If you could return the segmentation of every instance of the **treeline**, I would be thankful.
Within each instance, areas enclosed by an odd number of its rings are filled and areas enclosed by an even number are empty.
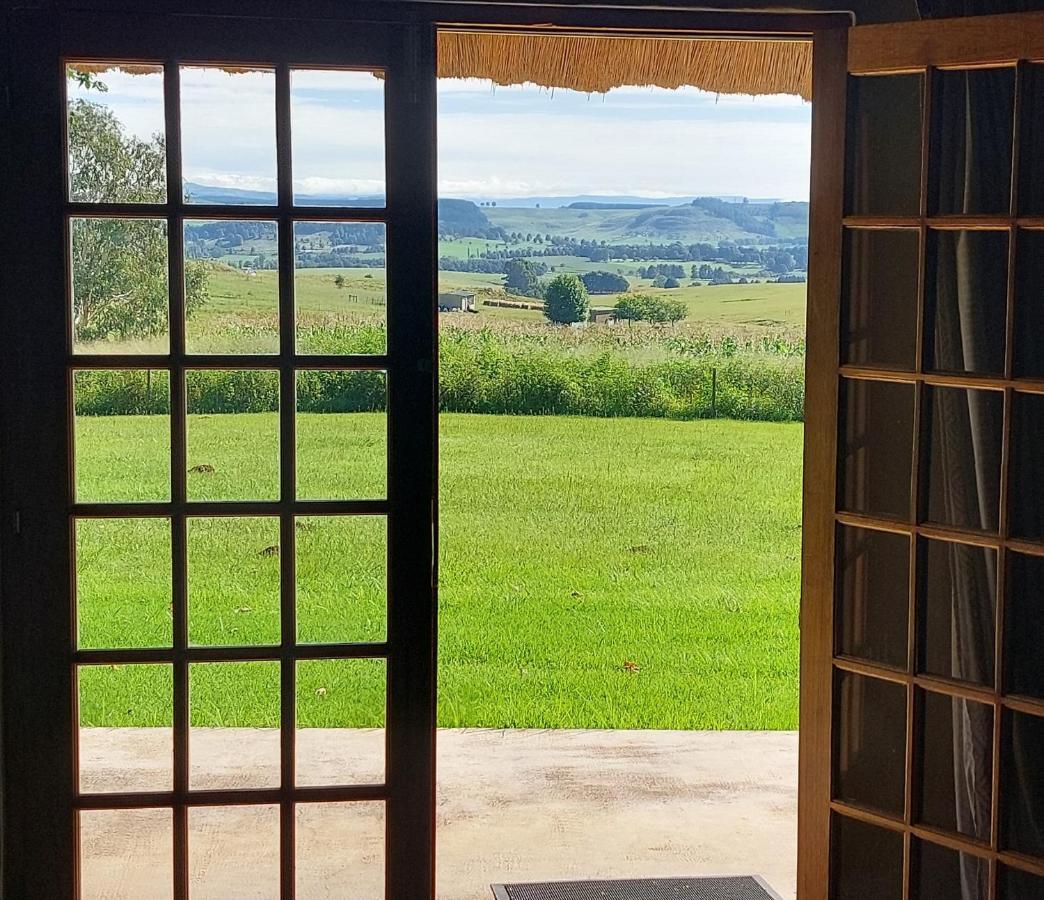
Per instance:
[[[603,241],[548,235],[540,247],[509,247],[492,248],[476,253],[478,258],[493,259],[536,258],[550,256],[575,256],[585,258],[593,262],[608,262],[612,260],[641,261],[713,262],[737,265],[758,265],[770,271],[783,273],[792,269],[807,269],[808,254],[807,243],[798,243],[769,247],[742,246],[726,240],[715,244],[702,242],[686,244],[680,242],[636,244],[609,244]]]

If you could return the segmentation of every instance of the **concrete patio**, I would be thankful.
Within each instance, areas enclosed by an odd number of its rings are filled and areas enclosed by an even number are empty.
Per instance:
[[[759,874],[787,900],[795,895],[797,733],[739,732],[468,730],[439,732],[438,900],[491,900],[490,882],[709,874]],[[380,803],[305,805],[297,811],[298,895],[303,900],[379,899],[383,858],[383,811]],[[192,899],[232,900],[278,896],[278,809],[252,807],[190,811],[190,878]],[[85,814],[82,833],[84,897],[94,900],[169,898],[171,842],[170,815],[162,811]],[[91,729],[81,732],[84,789],[170,787],[170,736],[161,729]],[[278,734],[271,729],[194,729],[191,739],[193,788],[272,786],[278,780]],[[315,784],[371,779],[380,768],[381,731],[330,729],[298,732],[299,783]]]

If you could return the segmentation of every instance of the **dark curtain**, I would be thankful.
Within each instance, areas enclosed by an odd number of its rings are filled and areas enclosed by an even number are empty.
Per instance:
[[[986,438],[1000,433],[1001,425],[979,391],[937,391],[939,456],[943,468],[944,502],[948,520],[987,530],[995,530],[998,505],[996,443]],[[994,272],[975,252],[984,248],[975,244],[968,232],[959,232],[951,252],[940,254],[936,264],[935,344],[938,355],[964,364],[960,368],[971,371],[990,370],[981,341],[989,326],[983,298],[991,293],[981,281]],[[957,699],[953,700],[953,755],[956,819],[962,831],[988,834],[991,807],[992,719],[989,708]],[[996,573],[990,555],[954,545],[951,549],[952,585],[952,676],[962,680],[981,680],[981,661],[991,657],[985,644],[992,632],[985,618],[994,615],[980,586],[996,585]],[[977,162],[985,156],[1004,152],[990,129],[978,127],[990,107],[974,94],[974,82],[966,79],[964,97],[940,113],[965,120],[963,148],[951,146],[943,159],[937,159],[941,207],[970,214],[983,208]],[[968,857],[961,864],[961,900],[984,900],[989,894],[984,870]],[[982,3],[934,3],[938,15],[941,7],[968,7]]]

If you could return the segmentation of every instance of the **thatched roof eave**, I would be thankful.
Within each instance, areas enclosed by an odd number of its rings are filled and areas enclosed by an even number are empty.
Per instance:
[[[644,37],[443,30],[438,35],[438,77],[485,79],[499,85],[530,83],[543,87],[600,93],[625,85],[652,86],[671,89],[688,86],[716,93],[756,95],[789,94],[811,99],[812,46],[808,40]],[[78,70],[101,71],[115,66],[107,63],[76,63]],[[157,70],[152,66],[123,63],[117,67],[129,73]],[[228,72],[250,71],[250,66],[225,66]]]
[[[499,85],[530,83],[545,87],[600,93],[623,85],[652,86],[672,89],[689,86],[716,93],[757,95],[792,94],[811,100],[812,43],[803,40],[703,39],[444,31],[438,35],[438,72],[440,77],[472,77],[490,80]]]

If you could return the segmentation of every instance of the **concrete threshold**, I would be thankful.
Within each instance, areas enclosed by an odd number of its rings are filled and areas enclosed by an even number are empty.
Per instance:
[[[438,737],[438,900],[491,900],[490,883],[593,878],[633,878],[713,874],[758,874],[784,898],[795,897],[797,767],[796,732],[737,732],[510,730],[440,730]],[[381,803],[300,805],[297,815],[299,900],[377,900],[382,896],[383,810]],[[192,900],[251,900],[278,896],[278,809],[270,806],[190,810],[190,884]],[[86,813],[82,822],[84,897],[89,900],[170,898],[170,815],[163,811]],[[82,786],[84,790],[170,789],[170,731],[162,729],[85,729],[81,734]],[[193,729],[190,755],[192,788],[265,787],[278,785],[278,732],[273,729]],[[324,784],[381,781],[383,732],[369,729],[305,729],[298,732],[298,784]]]

